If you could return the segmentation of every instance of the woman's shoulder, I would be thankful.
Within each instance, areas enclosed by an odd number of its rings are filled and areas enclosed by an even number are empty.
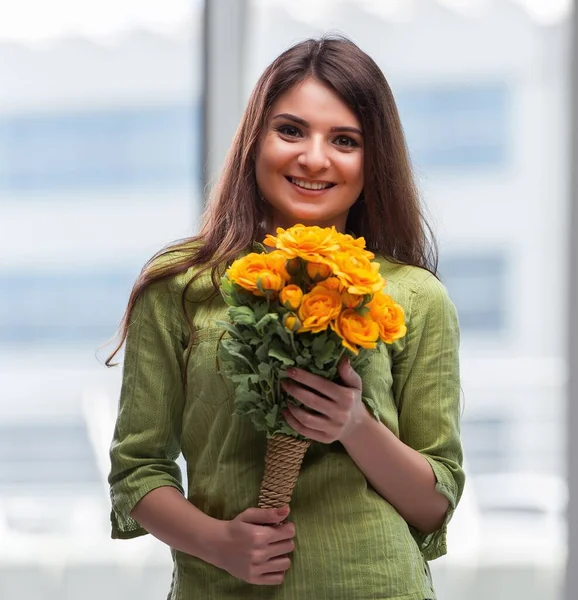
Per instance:
[[[202,301],[216,291],[212,278],[212,268],[206,264],[187,265],[194,260],[197,252],[201,247],[201,241],[193,240],[161,251],[150,260],[147,267],[148,272],[155,280],[149,287],[156,288],[157,293],[175,295],[179,297],[185,292],[188,300],[195,302]],[[218,273],[215,280],[219,281]]]
[[[436,276],[429,271],[421,267],[395,262],[383,256],[377,255],[374,260],[380,264],[380,272],[385,279],[388,287],[394,287],[406,290],[409,293],[423,295],[435,295],[446,292],[445,287]]]

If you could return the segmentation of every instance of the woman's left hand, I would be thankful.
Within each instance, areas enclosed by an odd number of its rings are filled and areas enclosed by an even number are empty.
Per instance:
[[[283,414],[288,424],[297,432],[312,440],[324,443],[342,441],[354,432],[369,414],[362,400],[362,382],[360,377],[353,369],[348,358],[344,358],[339,362],[338,371],[343,385],[328,380],[322,377],[297,368],[286,370],[291,379],[284,379],[281,383],[286,392],[302,403],[305,407],[300,407],[290,404]]]

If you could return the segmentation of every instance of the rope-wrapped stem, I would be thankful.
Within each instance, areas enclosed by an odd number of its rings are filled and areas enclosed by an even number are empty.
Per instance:
[[[311,442],[307,440],[300,440],[284,434],[276,434],[268,440],[265,461],[265,471],[261,486],[258,503],[258,508],[279,508],[289,504],[300,470],[304,456]]]

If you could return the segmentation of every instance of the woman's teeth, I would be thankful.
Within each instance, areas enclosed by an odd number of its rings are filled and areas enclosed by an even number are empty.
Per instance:
[[[333,186],[333,184],[328,182],[310,182],[303,180],[292,178],[288,179],[294,184],[305,189],[315,190],[319,190],[328,188]]]

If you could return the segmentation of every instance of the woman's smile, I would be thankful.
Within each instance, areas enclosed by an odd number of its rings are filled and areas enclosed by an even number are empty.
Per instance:
[[[322,195],[332,189],[336,184],[332,182],[320,180],[312,180],[296,177],[286,176],[287,180],[298,193],[307,196],[313,196],[313,197]]]

